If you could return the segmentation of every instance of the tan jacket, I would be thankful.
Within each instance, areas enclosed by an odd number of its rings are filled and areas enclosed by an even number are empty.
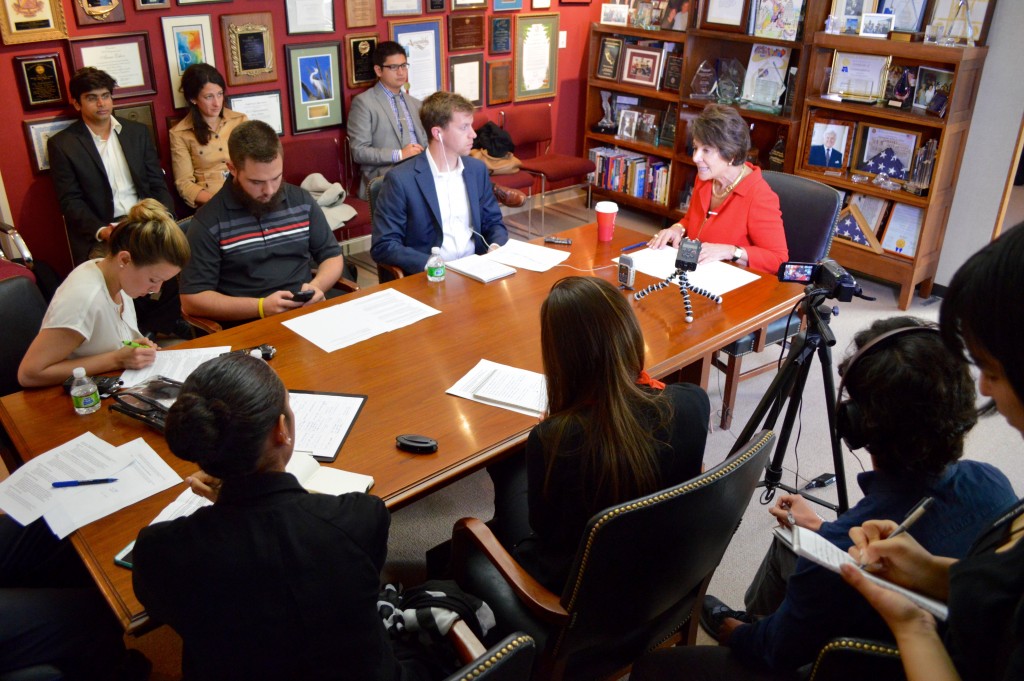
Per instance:
[[[186,203],[195,208],[195,200],[201,191],[205,190],[212,194],[216,194],[224,184],[227,168],[226,163],[228,159],[228,139],[234,128],[248,119],[247,115],[224,108],[222,112],[219,129],[212,133],[208,144],[204,146],[199,145],[193,129],[192,115],[188,115],[169,131],[173,173],[177,190]]]

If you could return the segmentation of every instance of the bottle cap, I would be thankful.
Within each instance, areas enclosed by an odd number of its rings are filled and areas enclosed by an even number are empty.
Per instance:
[[[82,378],[86,376],[86,372],[84,367],[76,367],[73,371],[74,378]]]
[[[434,255],[438,255],[440,252],[440,248],[438,247],[432,247],[431,252]]]

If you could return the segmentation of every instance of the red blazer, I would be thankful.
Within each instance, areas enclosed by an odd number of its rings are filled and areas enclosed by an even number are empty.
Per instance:
[[[743,247],[748,255],[749,268],[774,275],[780,264],[788,260],[788,252],[778,197],[764,180],[760,169],[747,163],[751,173],[738,184],[717,211],[717,215],[706,216],[712,197],[712,182],[697,179],[695,185],[689,209],[683,221],[687,237],[709,243],[720,243]]]

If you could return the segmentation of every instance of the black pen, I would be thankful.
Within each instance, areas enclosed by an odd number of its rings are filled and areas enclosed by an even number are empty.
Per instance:
[[[621,249],[621,252],[629,251],[647,245],[649,241],[642,241],[625,247]]]
[[[59,481],[51,483],[53,488],[61,488],[83,486],[87,485],[104,484],[116,482],[117,478],[103,478],[101,479],[81,480]]]

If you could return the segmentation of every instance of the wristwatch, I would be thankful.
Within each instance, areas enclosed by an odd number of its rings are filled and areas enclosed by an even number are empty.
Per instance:
[[[735,262],[744,256],[744,251],[741,247],[737,246],[734,249],[732,257],[730,262]]]

